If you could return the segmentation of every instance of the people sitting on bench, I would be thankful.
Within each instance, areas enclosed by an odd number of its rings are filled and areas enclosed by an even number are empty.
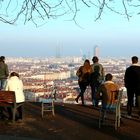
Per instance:
[[[19,77],[19,74],[15,72],[12,72],[10,75],[10,76],[6,83],[5,90],[8,91],[14,91],[15,93],[16,100],[16,104],[19,104],[24,102],[25,100],[25,98],[23,90],[23,85],[22,81]],[[22,106],[19,106],[17,109],[17,113],[16,120],[21,119],[22,119]],[[8,107],[9,119],[12,119],[12,111],[10,107]]]

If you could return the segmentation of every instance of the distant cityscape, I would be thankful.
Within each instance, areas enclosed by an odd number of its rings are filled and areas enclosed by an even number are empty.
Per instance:
[[[26,98],[26,100],[33,101],[39,101],[41,97],[45,98],[49,98],[48,97],[52,91],[52,86],[56,85],[57,93],[56,95],[57,101],[64,102],[66,101],[66,99],[74,103],[76,101],[74,100],[77,95],[79,91],[78,83],[76,73],[77,69],[82,65],[84,61],[84,57],[67,57],[59,58],[55,57],[45,58],[25,58],[19,57],[21,58],[6,58],[6,63],[8,64],[9,70],[10,72],[15,71],[19,73],[24,85],[24,91]],[[120,88],[125,86],[124,85],[124,74],[127,66],[128,67],[131,63],[131,61],[126,58],[111,58],[107,57],[109,58],[99,58],[100,62],[104,67],[105,71],[105,73],[112,73],[113,75],[113,81],[117,83],[118,84]],[[86,90],[85,96],[85,100],[90,103],[91,98],[90,91],[90,87]],[[92,65],[92,63],[91,58],[89,58]],[[67,97],[71,97],[72,98],[67,98]]]

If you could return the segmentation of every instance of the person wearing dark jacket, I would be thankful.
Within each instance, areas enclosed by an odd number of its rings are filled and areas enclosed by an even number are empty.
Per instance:
[[[134,107],[134,94],[136,98],[136,106],[137,104],[140,110],[140,65],[138,65],[138,58],[137,56],[133,56],[131,59],[132,61],[132,65],[127,68],[125,72],[124,80],[125,86],[127,90],[127,96],[128,100],[127,107],[127,114],[128,116],[126,117],[131,118],[132,110],[133,105]],[[140,117],[140,112],[139,115]]]
[[[87,59],[83,62],[85,63],[81,66],[79,68],[76,73],[76,74],[78,77],[78,83],[80,88],[80,92],[76,99],[75,99],[78,104],[79,97],[80,98],[81,96],[82,105],[84,105],[84,93],[86,89],[89,84],[89,77],[91,73],[92,70],[90,65],[90,61]]]
[[[0,59],[0,90],[3,90],[5,87],[6,81],[9,75],[8,65],[5,63],[5,56],[1,56]]]
[[[96,93],[99,87],[104,80],[105,74],[104,70],[103,65],[99,63],[99,58],[96,56],[95,55],[92,59],[93,63],[91,66],[92,70],[92,72],[90,76],[90,80],[91,94],[92,102],[93,106],[98,107],[98,100],[96,100]]]

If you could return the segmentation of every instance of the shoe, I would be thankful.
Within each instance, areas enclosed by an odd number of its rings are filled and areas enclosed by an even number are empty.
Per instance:
[[[98,107],[98,104],[95,104],[95,107]]]
[[[130,115],[125,116],[129,119],[131,119],[133,117]]]
[[[82,105],[85,105],[84,101],[82,101]]]
[[[78,104],[78,98],[77,98],[75,100]]]
[[[140,119],[140,112],[138,112],[138,119]]]
[[[124,123],[120,117],[120,124],[124,124]]]
[[[82,103],[82,106],[84,106],[86,105]]]
[[[15,121],[22,120],[22,117],[17,117],[16,116]]]
[[[18,123],[22,123],[24,121],[22,119],[18,119],[17,121]]]

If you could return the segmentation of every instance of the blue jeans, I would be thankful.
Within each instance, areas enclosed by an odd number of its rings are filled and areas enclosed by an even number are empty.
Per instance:
[[[96,100],[96,93],[99,87],[100,83],[96,84],[90,84],[91,88],[91,94],[92,102],[93,106],[97,106],[96,107],[98,106],[98,102],[99,102],[97,98]]]
[[[102,103],[102,107],[103,109],[112,111],[115,110],[116,106],[115,104],[106,104]]]
[[[1,90],[5,89],[6,83],[6,79],[1,79],[0,82],[0,90]]]

